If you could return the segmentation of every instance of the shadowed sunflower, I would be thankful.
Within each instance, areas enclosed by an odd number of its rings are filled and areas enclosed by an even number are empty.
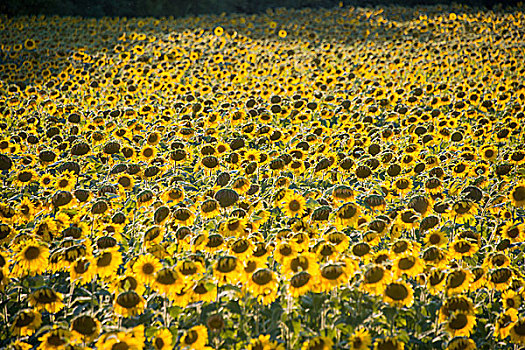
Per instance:
[[[452,337],[459,336],[469,336],[473,329],[476,323],[476,319],[474,315],[459,311],[458,312],[454,312],[446,319],[445,324],[445,329]]]
[[[15,317],[11,325],[11,332],[12,334],[20,337],[32,335],[37,330],[40,328],[42,321],[40,312],[33,310],[29,309],[25,309],[18,312]]]
[[[476,343],[471,339],[467,337],[454,337],[448,344],[446,350],[475,350],[476,348]]]
[[[494,336],[499,338],[502,340],[508,337],[510,333],[510,330],[514,324],[518,319],[518,313],[517,309],[509,309],[504,312],[498,315],[495,323]]]
[[[71,333],[69,330],[55,326],[53,329],[43,335],[39,339],[41,343],[38,348],[40,350],[61,350],[66,348],[70,341]]]
[[[180,340],[180,345],[182,349],[195,350],[200,350],[205,349],[206,345],[208,341],[208,332],[206,327],[202,325],[198,325],[191,328],[184,333]]]
[[[115,313],[124,317],[130,317],[138,315],[143,313],[145,304],[145,300],[138,294],[134,290],[130,290],[121,293],[117,296],[114,303],[114,307]]]
[[[348,341],[351,350],[368,350],[370,347],[372,343],[371,337],[368,330],[364,328],[358,328],[350,337]]]
[[[405,346],[405,344],[400,340],[396,338],[390,337],[388,338],[381,338],[376,340],[374,344],[374,350],[403,350]]]
[[[59,311],[64,307],[63,300],[63,295],[55,291],[51,288],[47,287],[41,287],[29,295],[29,304],[34,307],[38,310],[45,310],[51,313],[55,313]]]
[[[101,326],[100,322],[95,318],[89,315],[82,315],[75,318],[71,323],[71,339],[72,343],[80,343],[87,344],[93,342],[99,334]]]
[[[301,348],[301,350],[331,350],[333,345],[333,341],[327,337],[321,336],[320,337],[316,337],[311,339],[304,342]]]

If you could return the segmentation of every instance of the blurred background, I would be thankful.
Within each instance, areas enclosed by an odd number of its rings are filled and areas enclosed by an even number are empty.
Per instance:
[[[333,7],[339,5],[340,0],[0,0],[0,13],[10,16],[43,14],[48,15],[96,17],[111,16],[143,17],[148,16],[160,17],[167,16],[178,17],[201,14],[214,14],[238,12],[251,14],[261,12],[268,8],[283,7],[291,8],[318,7]],[[372,7],[380,5],[399,5],[406,6],[429,5],[459,3],[471,6],[491,8],[517,4],[519,1],[475,0],[455,1],[441,0],[350,0],[342,2],[346,6]]]

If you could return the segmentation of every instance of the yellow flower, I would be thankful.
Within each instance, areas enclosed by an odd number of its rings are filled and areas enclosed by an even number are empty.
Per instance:
[[[23,242],[16,248],[15,263],[13,270],[13,274],[20,276],[41,274],[45,272],[47,268],[49,255],[49,249],[44,245],[34,240],[28,240]]]

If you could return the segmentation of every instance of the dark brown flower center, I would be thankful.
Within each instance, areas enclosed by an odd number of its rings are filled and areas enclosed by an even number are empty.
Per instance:
[[[452,314],[450,321],[449,322],[449,327],[454,330],[460,330],[464,328],[468,323],[468,319],[466,315],[462,313]]]
[[[184,338],[184,343],[187,344],[192,344],[196,342],[198,338],[198,333],[194,330],[190,330],[186,335]]]
[[[267,269],[260,269],[253,273],[252,277],[252,281],[259,285],[265,285],[272,281],[273,277],[271,270]]]
[[[33,313],[23,312],[19,314],[15,321],[15,326],[20,328],[25,327],[31,324],[35,318],[35,316]]]
[[[294,212],[298,211],[301,207],[301,205],[299,201],[294,199],[295,200],[290,201],[288,207],[289,205],[289,209]]]
[[[100,267],[106,267],[110,265],[112,261],[112,253],[108,252],[104,252],[97,260],[97,266]]]
[[[396,301],[404,300],[408,297],[409,293],[407,288],[402,284],[398,283],[392,283],[387,286],[385,290],[385,294],[390,298]]]
[[[158,272],[156,278],[156,282],[157,282],[163,285],[173,285],[176,281],[178,277],[174,271],[167,269],[163,269]]]
[[[117,298],[117,304],[127,309],[130,309],[135,307],[141,302],[140,297],[136,292],[132,291],[130,291],[119,294]]]
[[[299,288],[304,286],[310,281],[311,277],[309,273],[305,271],[301,271],[293,276],[290,281],[290,285],[294,288]]]
[[[233,271],[236,267],[237,263],[237,259],[233,257],[222,257],[218,262],[217,266],[217,270],[222,273],[228,273]]]
[[[331,280],[336,280],[344,273],[343,268],[339,265],[326,265],[328,266],[324,266],[321,270],[321,276],[326,279]]]
[[[518,186],[517,189],[516,187],[512,193],[512,196],[515,201],[520,202],[525,201],[525,186]]]
[[[518,320],[513,327],[514,332],[521,337],[525,337],[525,319],[520,319],[522,320]]]
[[[72,329],[81,334],[85,336],[89,336],[93,334],[96,330],[97,326],[95,321],[92,317],[85,315],[77,318],[73,321],[72,325]]]
[[[398,266],[401,270],[408,270],[412,268],[415,264],[415,259],[412,257],[406,257],[400,259]]]
[[[66,343],[66,339],[59,334],[55,334],[57,333],[53,334],[47,338],[47,343],[55,347],[58,347],[65,344]]]
[[[449,289],[450,288],[456,288],[462,285],[464,282],[466,278],[466,273],[463,271],[454,271],[448,276],[448,280],[447,280]]]
[[[25,259],[30,261],[36,259],[40,256],[40,252],[41,253],[39,248],[34,246],[30,246],[25,250],[24,255]]]

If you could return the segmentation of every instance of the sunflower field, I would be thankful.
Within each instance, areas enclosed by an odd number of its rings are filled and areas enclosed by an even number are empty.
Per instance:
[[[459,5],[360,8],[341,5],[330,9],[274,9],[255,15],[229,14],[171,18],[0,16],[0,348],[13,350],[270,349],[328,350],[333,349],[523,349],[525,342],[525,20],[523,5],[490,10]]]

